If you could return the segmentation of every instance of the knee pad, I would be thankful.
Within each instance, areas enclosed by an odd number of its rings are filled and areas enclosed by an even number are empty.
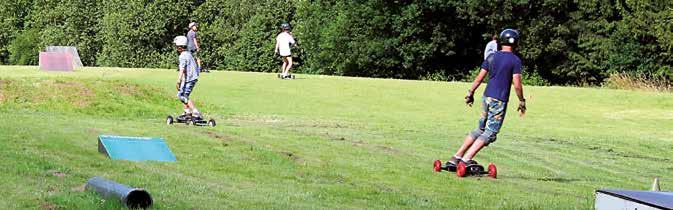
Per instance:
[[[183,104],[187,104],[189,100],[190,99],[182,94],[178,94],[178,98]]]
[[[487,129],[483,131],[483,133],[479,136],[476,139],[484,142],[486,146],[496,141],[497,139],[497,133],[494,132]]]
[[[472,131],[468,134],[472,139],[476,140],[479,136],[481,136],[483,134],[484,130],[480,129],[476,129]]]

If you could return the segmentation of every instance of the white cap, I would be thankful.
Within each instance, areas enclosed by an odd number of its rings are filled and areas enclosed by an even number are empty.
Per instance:
[[[194,22],[191,22],[188,27],[189,28],[191,29],[193,26],[198,26],[198,23]]]
[[[175,37],[173,41],[176,46],[187,46],[187,41],[188,43],[187,39],[188,41],[187,37],[183,36],[178,36],[176,37]]]

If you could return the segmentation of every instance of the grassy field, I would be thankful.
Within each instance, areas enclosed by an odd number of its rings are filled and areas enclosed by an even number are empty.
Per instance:
[[[449,158],[467,133],[476,126],[479,110],[464,106],[463,99],[468,83],[391,80],[302,75],[291,81],[277,79],[274,74],[232,72],[217,72],[202,75],[193,96],[202,111],[219,122],[216,128],[164,124],[166,115],[181,112],[174,90],[175,71],[102,68],[88,68],[72,73],[43,73],[32,67],[0,66],[0,176],[3,193],[0,204],[3,209],[98,209],[118,209],[119,204],[82,190],[83,184],[92,176],[100,176],[133,186],[146,188],[155,200],[154,209],[221,209],[225,208],[288,209],[338,208],[353,209],[593,209],[594,190],[601,188],[647,189],[655,176],[660,176],[663,190],[673,190],[673,156],[673,94],[588,88],[544,87],[525,87],[529,111],[525,119],[515,115],[516,101],[509,108],[509,115],[497,141],[475,158],[482,163],[494,162],[498,165],[499,179],[481,178],[459,178],[450,173],[433,173],[432,160]],[[112,161],[97,152],[97,137],[102,134],[164,137],[178,160],[174,163]]]

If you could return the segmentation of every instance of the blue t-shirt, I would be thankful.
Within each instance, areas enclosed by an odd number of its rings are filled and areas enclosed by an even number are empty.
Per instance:
[[[194,41],[194,40],[197,36],[197,33],[195,31],[191,30],[187,33],[187,36],[188,42],[187,49],[190,51],[196,51],[196,45]]]
[[[492,54],[493,57],[492,62],[492,67],[489,63],[489,59],[484,60],[481,66],[481,68],[488,71],[489,81],[483,96],[494,98],[502,101],[507,102],[509,97],[512,83],[513,74],[521,74],[522,63],[519,57],[511,52],[498,51],[498,52]]]

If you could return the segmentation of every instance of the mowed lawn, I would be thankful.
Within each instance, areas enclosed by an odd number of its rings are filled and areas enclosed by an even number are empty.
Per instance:
[[[592,209],[595,190],[605,188],[648,189],[654,177],[660,177],[663,190],[673,190],[673,94],[593,88],[549,87],[524,87],[529,110],[525,118],[518,118],[516,97],[512,95],[505,124],[496,142],[481,152],[475,159],[482,164],[494,163],[498,166],[499,179],[471,177],[459,178],[450,172],[436,173],[431,170],[434,159],[446,160],[462,142],[465,134],[476,127],[480,103],[471,108],[464,106],[463,98],[469,83],[352,78],[297,74],[297,80],[279,80],[273,73],[216,72],[202,75],[192,96],[204,113],[218,121],[218,127],[191,127],[183,125],[165,126],[165,116],[182,112],[175,94],[176,71],[172,70],[101,68],[86,68],[73,73],[43,73],[32,67],[0,66],[0,175],[0,188],[4,190],[0,205],[3,209],[50,208],[74,209],[121,208],[115,200],[105,200],[93,193],[82,190],[83,184],[92,176],[101,176],[124,184],[147,189],[155,199],[154,209],[223,209],[227,208],[290,209],[338,208],[351,209]],[[172,163],[114,161],[97,152],[97,137],[101,134],[164,137],[179,161]],[[481,98],[482,86],[476,96]]]

